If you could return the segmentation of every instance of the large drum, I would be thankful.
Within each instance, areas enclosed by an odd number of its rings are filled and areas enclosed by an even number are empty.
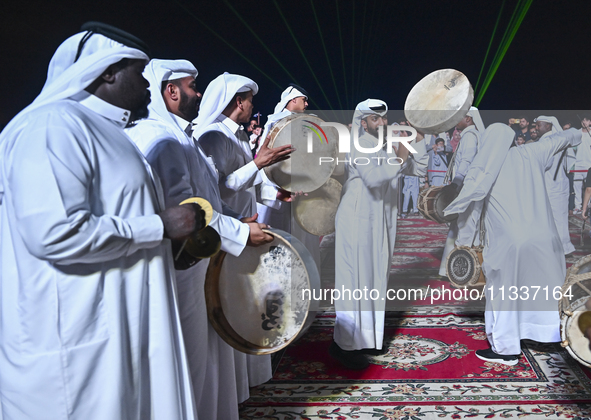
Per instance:
[[[591,297],[591,254],[580,259],[572,266],[568,269],[565,283],[561,289],[562,297],[559,303],[559,311],[561,319],[561,345],[566,348],[573,358],[585,366],[591,367],[591,351],[589,348],[590,341],[584,335],[584,330],[591,325],[589,317],[590,315],[587,303]]]
[[[317,236],[324,236],[335,232],[335,221],[337,209],[340,202],[342,186],[339,182],[330,177],[327,182],[321,187],[305,196],[297,197],[292,208],[294,218],[299,225],[307,232]]]
[[[291,144],[296,150],[289,159],[274,164],[263,169],[270,180],[285,190],[292,192],[302,191],[306,193],[318,189],[331,177],[336,165],[338,141],[338,133],[334,127],[320,127],[324,121],[314,115],[300,114],[293,114],[276,123],[269,134],[271,138],[268,146],[272,148]],[[326,158],[321,163],[320,158]],[[308,151],[310,145],[312,152]]]
[[[239,257],[234,257],[222,251],[210,260],[205,283],[206,302],[209,320],[216,331],[228,344],[245,353],[258,355],[276,352],[289,344],[312,323],[319,306],[317,300],[309,300],[315,290],[317,298],[320,287],[320,277],[315,263],[311,255],[301,242],[284,231],[273,229],[263,230],[275,237],[273,242],[257,247],[246,247]]]
[[[418,211],[427,219],[443,224],[457,219],[458,214],[452,214],[448,216],[444,216],[444,210],[458,195],[456,189],[448,185],[447,186],[441,185],[443,186],[436,186],[425,189],[419,194],[418,201]]]
[[[408,95],[404,106],[405,116],[412,126],[422,133],[437,135],[454,127],[463,119],[471,107],[474,97],[472,86],[464,74],[454,69],[444,69],[433,72],[426,76],[415,85]]]
[[[446,263],[446,273],[452,285],[457,288],[469,287],[476,287],[485,285],[485,277],[482,269],[483,255],[482,257],[483,248],[479,246],[471,247],[460,246],[453,249],[448,255]]]

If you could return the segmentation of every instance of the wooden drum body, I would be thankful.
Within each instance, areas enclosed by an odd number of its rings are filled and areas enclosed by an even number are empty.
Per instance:
[[[436,186],[425,189],[419,194],[418,203],[418,211],[427,219],[443,224],[457,219],[458,214],[452,214],[448,216],[444,216],[444,210],[458,195],[456,190],[448,185],[449,186]]]
[[[211,259],[206,278],[205,289],[208,317],[213,327],[226,342],[238,350],[250,354],[270,354],[286,346],[310,325],[318,308],[318,300],[302,299],[302,290],[307,289],[311,293],[320,289],[320,277],[315,263],[309,252],[300,241],[283,231],[274,229],[264,230],[275,238],[273,242],[257,247],[246,247],[238,258],[221,251]]]
[[[575,360],[588,367],[591,367],[591,351],[589,347],[590,341],[584,336],[583,329],[590,326],[589,319],[590,313],[586,302],[591,298],[591,254],[580,259],[572,266],[568,269],[565,283],[562,288],[562,297],[559,303],[559,311],[561,319],[561,343]]]
[[[482,269],[483,255],[482,257],[483,247],[469,247],[462,246],[454,248],[447,257],[446,266],[446,270],[447,276],[454,287],[459,288],[470,286],[481,286],[485,284],[485,277]]]
[[[306,193],[313,191],[321,187],[331,177],[336,165],[338,138],[338,131],[332,127],[320,127],[324,121],[315,116],[295,113],[281,120],[276,123],[269,134],[271,138],[269,147],[273,148],[290,144],[296,149],[287,160],[279,162],[264,168],[265,173],[270,180],[283,189],[290,192],[302,191]],[[327,158],[320,164],[320,157],[333,158],[332,163]],[[312,152],[308,148],[309,138]]]
[[[467,77],[462,73],[453,69],[443,69],[431,73],[419,81],[408,94],[404,107],[405,115],[410,124],[422,133],[437,135],[454,127],[461,121],[470,109],[474,96],[473,90]]]

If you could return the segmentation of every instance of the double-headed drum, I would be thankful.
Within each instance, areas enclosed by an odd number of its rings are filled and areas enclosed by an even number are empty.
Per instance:
[[[444,216],[444,210],[458,195],[457,190],[449,185],[445,186],[435,186],[425,189],[419,194],[418,201],[418,211],[427,219],[443,224],[457,219],[458,214],[452,214],[448,216]]]
[[[587,303],[591,297],[591,254],[580,259],[568,269],[565,283],[561,289],[562,297],[559,303],[559,311],[561,319],[561,345],[566,348],[573,358],[587,367],[591,367],[591,351],[589,347],[590,343],[589,339],[585,337],[584,332],[587,328],[591,327],[591,312],[589,312],[590,307]]]
[[[264,168],[265,173],[270,180],[283,189],[290,192],[302,191],[306,193],[320,188],[331,177],[336,165],[338,138],[337,130],[332,127],[322,127],[323,120],[313,115],[301,114],[293,114],[275,123],[269,135],[271,139],[268,147],[273,148],[291,144],[296,150],[291,154],[289,159],[274,164]],[[320,158],[324,158],[321,163]]]
[[[310,298],[316,290],[316,297],[320,288],[320,277],[315,263],[309,252],[300,241],[283,231],[274,229],[264,230],[275,238],[271,243],[256,247],[245,247],[239,258],[222,252],[211,258],[206,277],[205,290],[208,315],[210,322],[219,335],[229,344],[238,350],[250,354],[268,354],[280,350],[291,342],[311,324],[318,308],[318,301]]]
[[[321,187],[305,196],[298,197],[295,201],[292,210],[294,218],[301,228],[313,235],[324,236],[335,232],[335,219],[341,196],[342,186],[339,182],[330,177],[327,182]]]
[[[482,257],[483,247],[469,247],[461,246],[453,249],[448,255],[446,263],[446,273],[452,285],[457,288],[482,286],[485,285],[485,277],[482,269],[483,255]]]
[[[405,116],[412,126],[422,133],[437,135],[454,127],[462,120],[471,107],[474,97],[473,89],[467,77],[462,73],[453,69],[442,69],[431,73],[418,82],[409,93],[404,106]]]

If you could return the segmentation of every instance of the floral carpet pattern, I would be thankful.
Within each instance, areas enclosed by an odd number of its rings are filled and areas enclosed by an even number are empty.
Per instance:
[[[384,345],[389,349],[384,355],[370,357],[370,367],[362,371],[347,370],[328,355],[335,313],[329,311],[318,314],[314,323],[303,337],[288,347],[278,363],[271,381],[251,389],[251,397],[241,406],[241,419],[289,419],[378,420],[403,419],[407,420],[440,419],[591,419],[591,371],[579,364],[558,344],[539,348],[524,342],[518,365],[510,366],[482,361],[476,357],[475,350],[488,348],[482,313],[468,308],[462,302],[451,299],[438,305],[418,305],[386,314]],[[436,274],[447,228],[417,217],[399,220],[399,236],[392,269],[394,278],[412,284],[433,285],[446,282]],[[585,248],[579,246],[580,223],[571,219],[571,234],[578,251],[566,261],[570,264],[589,252],[590,239],[586,237]]]

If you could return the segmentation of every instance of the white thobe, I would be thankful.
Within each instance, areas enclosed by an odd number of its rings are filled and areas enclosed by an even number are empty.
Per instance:
[[[212,157],[219,173],[219,186],[222,199],[236,211],[245,216],[253,216],[256,212],[256,196],[255,185],[262,183],[262,178],[258,168],[254,162],[250,150],[248,139],[239,134],[240,126],[236,123],[222,114],[202,133],[198,141],[206,154]],[[270,355],[261,356],[247,355],[249,383],[251,387],[268,381],[272,376]]]
[[[576,250],[570,239],[568,220],[568,201],[570,192],[569,181],[567,175],[567,151],[566,150],[561,160],[562,153],[553,156],[551,166],[545,173],[545,185],[552,209],[552,212],[556,225],[561,240],[565,255],[570,254]],[[549,131],[540,138],[543,139],[551,135]]]
[[[475,206],[471,205],[463,215],[459,215],[458,220],[450,222],[450,227],[445,244],[439,271],[439,275],[443,276],[447,276],[446,268],[447,258],[456,245],[472,246],[472,242],[466,243],[457,243],[458,237],[467,238],[474,238],[478,227],[479,215],[473,212]],[[457,179],[463,180],[471,163],[476,155],[480,138],[480,134],[473,124],[463,130],[456,154],[453,167],[452,180]],[[463,232],[459,233],[458,221],[462,224]],[[476,240],[475,244],[479,243]]]
[[[158,179],[152,178],[148,164],[123,130],[128,112],[83,92],[72,99],[58,101],[29,112],[22,121],[24,127],[17,138],[7,139],[3,146],[0,161],[4,192],[0,207],[0,389],[4,419],[116,419],[195,419],[189,372],[178,313],[169,240],[163,240],[163,226],[158,214],[164,207]]]
[[[520,339],[529,339],[541,342],[560,342],[560,322],[557,301],[553,299],[553,291],[563,285],[566,272],[565,259],[562,245],[551,210],[551,204],[546,193],[546,181],[544,173],[552,164],[553,156],[565,148],[579,143],[579,138],[568,132],[550,139],[542,137],[539,141],[510,149],[498,176],[487,198],[485,220],[487,236],[483,256],[483,269],[487,280],[485,321],[487,336],[495,353],[507,355],[520,354]],[[510,299],[510,289],[513,285],[519,289],[519,299]],[[539,285],[536,300],[532,299]],[[504,285],[504,300],[501,290]],[[542,289],[547,286],[548,292]],[[491,287],[494,293],[491,297]]]
[[[362,299],[358,301],[335,300],[336,319],[334,331],[334,340],[343,350],[357,350],[365,348],[382,348],[384,330],[385,302],[381,297],[385,297],[395,242],[396,232],[398,189],[398,177],[402,174],[425,176],[428,159],[425,148],[425,141],[411,143],[418,153],[408,158],[402,166],[389,165],[384,161],[390,157],[383,148],[373,154],[360,153],[356,149],[346,157],[353,162],[356,157],[370,158],[368,165],[347,163],[341,201],[336,216],[335,259],[335,289],[363,290],[365,288],[379,290],[379,300]],[[366,132],[359,139],[359,144],[366,148],[374,147],[379,140]],[[365,158],[358,161],[365,163]]]
[[[581,143],[578,147],[576,153],[575,170],[580,170],[587,171],[591,166],[591,136],[587,130],[581,130],[582,134],[582,139]],[[586,172],[574,172],[574,183],[573,185],[575,193],[575,208],[582,209],[583,189]]]
[[[203,419],[213,418],[238,419],[238,404],[249,397],[246,356],[230,347],[215,331],[208,321],[205,299],[204,286],[209,258],[188,269],[176,271],[180,316],[192,378],[193,389],[199,417]],[[200,147],[183,131],[169,127],[169,123],[150,118],[141,121],[127,132],[138,146],[162,181],[166,207],[175,206],[187,198],[197,196],[208,200],[215,211],[210,224],[220,235],[222,242],[222,250],[236,256],[241,253],[249,237],[249,226],[221,213],[233,213],[221,200],[217,181],[217,173],[212,161],[207,159]],[[171,113],[173,120],[182,129],[190,123]]]
[[[219,186],[222,199],[233,209],[246,217],[250,217],[256,213],[256,195],[255,186],[262,182],[262,178],[258,168],[253,160],[248,140],[239,136],[240,126],[232,120],[222,114],[203,132],[198,140],[200,145],[208,156],[212,156],[219,174]]]

